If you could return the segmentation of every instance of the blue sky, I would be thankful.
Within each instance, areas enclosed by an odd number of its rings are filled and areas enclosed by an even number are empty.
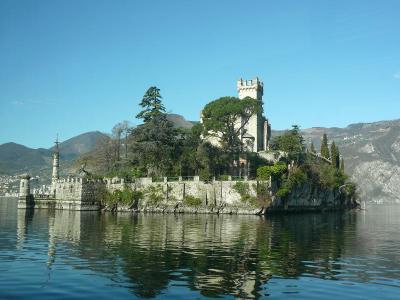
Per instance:
[[[139,110],[138,103],[148,87],[154,84],[160,88],[168,111],[184,115],[188,120],[198,120],[200,111],[205,104],[221,96],[236,95],[236,80],[242,77],[248,79],[258,76],[264,81],[265,112],[275,129],[285,129],[296,123],[305,128],[315,126],[341,127],[355,122],[367,122],[400,118],[400,1],[323,1],[270,1],[266,0],[240,1],[171,1],[74,0],[68,1],[0,0],[0,144],[12,141],[32,147],[50,147],[57,132],[63,140],[81,133],[94,130],[109,132],[115,123],[126,119],[136,123],[134,117]]]

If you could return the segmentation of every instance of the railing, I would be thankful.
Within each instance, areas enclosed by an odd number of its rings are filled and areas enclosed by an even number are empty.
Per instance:
[[[180,181],[181,177],[165,177],[167,182],[174,182],[181,181],[181,179]]]
[[[152,182],[164,182],[164,177],[152,177]]]
[[[308,150],[307,151],[308,155],[309,154],[315,158],[319,159],[327,163],[332,164],[332,161],[326,158],[321,156],[319,153],[315,153]]]
[[[246,181],[248,180],[248,176],[235,176],[225,175],[221,175],[219,176],[214,178],[214,181]]]

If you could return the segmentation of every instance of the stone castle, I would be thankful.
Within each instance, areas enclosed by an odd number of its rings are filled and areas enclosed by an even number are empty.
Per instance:
[[[21,176],[18,208],[46,208],[76,210],[99,210],[101,206],[101,201],[105,191],[112,192],[116,190],[122,190],[128,187],[134,190],[145,191],[150,188],[159,190],[166,203],[174,198],[175,206],[181,203],[188,197],[198,198],[204,206],[211,205],[215,207],[224,207],[228,206],[238,210],[243,209],[243,204],[240,199],[240,195],[233,188],[236,182],[230,175],[225,181],[215,181],[207,183],[200,181],[198,176],[174,179],[164,178],[162,182],[153,182],[153,178],[137,178],[132,182],[127,182],[123,179],[117,178],[90,179],[86,177],[74,177],[60,178],[59,173],[60,163],[59,142],[57,137],[55,144],[53,156],[51,186],[47,188],[36,190],[32,194],[30,190],[30,176],[26,174]],[[249,119],[240,137],[244,144],[248,145],[248,150],[254,152],[267,151],[269,146],[270,132],[270,124],[260,111]],[[237,80],[238,99],[249,97],[262,101],[263,91],[263,82],[256,78],[249,80]],[[248,181],[245,175],[239,180],[245,180],[247,185],[259,185],[258,181]],[[254,208],[250,208],[250,212],[254,213]],[[262,184],[270,185],[269,181]]]
[[[318,197],[311,194],[308,198],[300,193],[300,197],[285,201],[274,196],[276,187],[272,181],[248,180],[247,176],[234,177],[230,176],[223,180],[213,180],[209,182],[200,181],[199,176],[172,178],[165,177],[160,181],[156,181],[151,178],[136,178],[129,182],[117,177],[112,178],[92,179],[87,176],[60,178],[59,173],[60,163],[59,142],[56,138],[53,157],[51,187],[30,191],[30,176],[26,174],[21,176],[18,204],[18,208],[25,209],[93,210],[104,209],[104,198],[106,193],[112,193],[117,190],[122,191],[128,188],[133,191],[141,192],[142,199],[133,201],[124,207],[114,207],[113,210],[121,210],[149,212],[188,212],[250,214],[264,213],[271,210],[283,210],[303,208],[310,210],[318,209],[322,206],[327,207],[333,207],[337,205],[335,195],[331,193],[329,197]],[[245,144],[249,146],[248,150],[257,153],[267,159],[274,160],[273,154],[270,158],[269,143],[271,132],[270,123],[261,112],[251,117],[240,137]],[[251,80],[238,80],[237,87],[240,100],[249,97],[262,101],[263,91],[263,82],[256,78]],[[249,197],[256,198],[260,189],[264,190],[270,202],[267,206],[260,208],[246,202]],[[242,195],[237,187],[238,181],[247,191],[247,195]],[[158,199],[156,204],[154,198]],[[196,203],[194,208],[192,202]]]
[[[241,131],[239,138],[248,151],[257,153],[267,151],[269,150],[269,143],[271,135],[271,126],[268,120],[264,117],[263,110],[251,116]],[[239,79],[237,82],[237,86],[238,98],[242,100],[247,97],[255,99],[261,102],[263,101],[263,82],[256,77],[250,80]],[[220,146],[220,140],[217,133],[216,136],[211,136],[204,138],[215,146]],[[239,119],[235,122],[238,130],[246,121],[243,119]],[[202,122],[202,115],[200,118],[200,122]]]

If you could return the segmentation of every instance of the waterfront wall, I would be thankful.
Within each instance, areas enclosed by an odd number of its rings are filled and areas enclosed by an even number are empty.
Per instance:
[[[55,187],[55,195],[28,195],[25,184],[19,200],[19,208],[33,208],[73,210],[93,210],[124,211],[178,213],[188,212],[193,213],[261,214],[273,212],[304,210],[326,210],[350,208],[354,206],[354,201],[338,190],[318,187],[310,183],[306,183],[298,187],[285,199],[275,197],[276,189],[274,182],[266,181],[247,180],[243,178],[237,181],[231,179],[220,181],[215,180],[208,182],[200,181],[198,177],[184,178],[164,178],[158,181],[154,181],[150,178],[138,178],[131,182],[127,182],[123,179],[115,177],[98,180],[89,180],[85,178],[68,178],[58,180]],[[117,191],[123,191],[127,189],[135,191],[139,198],[123,202],[115,201],[107,201],[107,196]]]
[[[106,179],[106,190],[112,193],[117,190],[123,190],[127,188],[137,192],[141,192],[141,198],[135,203],[126,204],[116,203],[109,204],[105,203],[105,210],[124,211],[131,210],[153,212],[175,212],[242,213],[249,213],[253,214],[260,211],[259,207],[246,203],[235,187],[238,181],[231,180],[204,182],[195,177],[191,180],[186,180],[170,181],[166,178],[162,181],[154,182],[149,178],[140,178],[134,182],[126,182],[115,178],[111,180]],[[256,191],[253,187],[262,184],[268,188],[269,182],[258,182],[254,180],[242,180],[241,183],[249,186],[249,196],[257,197]]]

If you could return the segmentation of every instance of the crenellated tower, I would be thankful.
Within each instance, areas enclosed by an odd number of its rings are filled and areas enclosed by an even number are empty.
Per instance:
[[[253,152],[265,151],[269,149],[270,129],[270,125],[267,119],[263,116],[263,112],[261,110],[259,113],[252,116],[244,128],[244,132],[242,136],[243,142],[248,145],[249,149]],[[241,99],[248,97],[258,100],[262,102],[263,92],[264,87],[263,82],[257,77],[250,80],[238,79],[237,84],[238,98]]]

